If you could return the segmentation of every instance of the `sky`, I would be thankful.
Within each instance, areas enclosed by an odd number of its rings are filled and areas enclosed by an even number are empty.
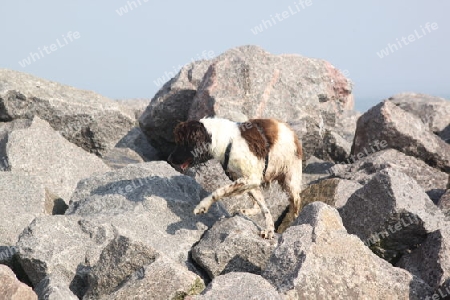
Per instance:
[[[235,0],[219,1],[194,0],[190,1],[124,0],[71,0],[61,1],[51,0],[33,1],[15,0],[1,3],[0,34],[2,41],[0,51],[0,67],[29,73],[42,78],[93,91],[114,99],[152,98],[170,73],[178,70],[180,66],[202,57],[212,58],[231,48],[243,45],[257,45],[274,54],[298,54],[308,57],[325,59],[343,72],[354,84],[355,109],[362,112],[384,99],[401,92],[425,93],[450,99],[450,1],[440,0],[377,0],[351,0],[239,1]]]

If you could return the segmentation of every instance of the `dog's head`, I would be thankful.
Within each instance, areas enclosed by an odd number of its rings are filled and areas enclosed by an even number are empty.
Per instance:
[[[174,130],[174,139],[176,144],[176,148],[169,156],[168,160],[171,164],[179,167],[184,172],[190,167],[207,161],[212,158],[210,151],[211,137],[202,123],[198,121],[187,121],[178,124]]]

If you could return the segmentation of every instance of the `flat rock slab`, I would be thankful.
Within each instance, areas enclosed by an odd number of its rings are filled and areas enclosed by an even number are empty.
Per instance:
[[[450,172],[450,145],[445,143],[442,139],[432,133],[429,129],[419,118],[395,105],[393,102],[386,100],[373,107],[364,114],[358,119],[354,142],[352,148],[352,154],[357,157],[359,154],[369,152],[375,145],[375,141],[385,141],[388,148],[392,148],[409,155],[420,159],[429,165],[446,172]]]
[[[278,246],[273,253],[266,269],[262,276],[274,285],[280,293],[284,294],[285,299],[414,299],[419,300],[431,294],[432,290],[426,283],[402,269],[393,267],[388,263],[375,255],[355,236],[347,233],[337,210],[321,202],[315,202],[305,207],[298,218],[291,227],[286,230],[281,237]]]
[[[11,70],[0,69],[0,121],[7,122],[17,119],[32,119],[35,115],[47,121],[54,130],[58,131],[69,141],[90,152],[100,155],[104,154],[116,144],[118,140],[134,126],[135,118],[133,110],[123,109],[117,102],[90,91],[81,90],[43,79],[24,73]]]

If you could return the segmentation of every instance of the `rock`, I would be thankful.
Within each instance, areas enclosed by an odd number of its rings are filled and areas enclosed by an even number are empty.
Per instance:
[[[58,131],[69,141],[90,152],[101,155],[113,148],[119,139],[129,131],[134,124],[134,114],[122,111],[118,103],[114,101],[90,91],[81,90],[35,77],[31,75],[11,70],[0,69],[0,121],[7,122],[17,119],[32,119],[35,115],[47,121],[54,130]]]
[[[129,239],[118,236],[103,252],[101,258],[97,266],[95,266],[92,273],[89,277],[91,281],[91,288],[83,299],[115,299],[119,300],[124,299],[182,299],[187,295],[192,295],[200,293],[204,288],[203,282],[198,276],[160,254],[154,250],[141,244],[132,243]]]
[[[159,151],[161,151],[161,155],[167,157],[173,148],[173,128],[181,121],[187,120],[189,109],[201,81],[210,64],[210,61],[199,61],[184,66],[176,76],[169,81],[157,92],[144,112],[139,119],[139,126],[147,137],[152,145]]]
[[[326,179],[319,182],[309,185],[306,189],[302,191],[301,196],[302,201],[301,205],[303,207],[310,203],[317,201],[323,202],[338,209],[343,207],[352,194],[357,190],[362,187],[362,185],[354,181],[336,178],[332,178],[330,179]]]
[[[408,112],[413,114],[422,120],[422,121],[429,129],[431,131],[436,133],[442,131],[450,122],[450,101],[443,98],[423,94],[411,93],[402,93],[393,96],[387,99],[399,107]]]
[[[318,158],[314,156],[312,156],[305,162],[305,166],[302,173],[302,189],[306,188],[310,185],[318,182],[326,178],[329,178],[331,174],[330,169],[335,163],[325,161]]]
[[[66,284],[57,276],[53,275],[49,275],[42,280],[35,288],[35,292],[37,293],[39,299],[58,300],[77,300],[79,299],[70,289],[67,284]]]
[[[137,98],[132,98],[134,99],[117,99],[115,100],[119,106],[120,106],[123,111],[131,112],[134,116],[136,120],[140,117],[145,110],[148,105],[149,105],[150,101],[150,99]]]
[[[450,233],[446,230],[438,230],[428,234],[426,240],[416,249],[411,252],[404,255],[397,264],[397,266],[407,270],[412,274],[415,275],[423,280],[434,289],[438,288],[450,279],[450,255],[449,251],[450,247]]]
[[[441,197],[438,202],[438,206],[446,216],[448,218],[450,218],[450,189],[448,189]]]
[[[144,161],[141,156],[134,151],[129,148],[121,148],[115,147],[103,156],[103,162],[111,168],[116,169],[124,167],[130,164],[142,163]]]
[[[212,278],[231,272],[245,272],[257,274],[261,274],[264,269],[272,251],[276,245],[274,240],[269,241],[261,238],[259,234],[262,229],[257,227],[254,223],[240,216],[234,216],[234,217],[223,219],[217,222],[212,228],[207,231],[198,244],[192,248],[192,257],[208,274]]]
[[[450,144],[450,124],[447,126],[446,126],[444,130],[443,130],[439,133],[439,137],[443,140],[448,144]]]
[[[402,269],[393,267],[388,263],[375,255],[355,236],[347,234],[337,210],[321,202],[315,202],[305,207],[296,221],[283,233],[263,275],[279,292],[284,294],[286,299],[421,299],[431,293],[431,288],[421,280]]]
[[[59,280],[67,286],[72,285],[71,289],[77,296],[82,295],[86,285],[86,273],[82,266],[92,266],[96,264],[102,250],[114,236],[115,229],[110,224],[99,225],[75,216],[48,216],[36,218],[22,233],[17,244],[19,252],[19,262],[33,285],[36,286],[49,275],[53,275],[57,276]]]
[[[37,296],[30,287],[19,281],[16,277],[12,270],[6,266],[0,264],[0,299],[9,300],[38,300]]]
[[[386,141],[387,147],[395,149],[408,155],[416,157],[422,160],[429,165],[450,173],[450,146],[441,139],[428,130],[428,127],[417,117],[398,107],[390,101],[385,101],[380,103],[372,108],[359,118],[352,148],[352,154],[356,156],[372,151],[374,141]]]
[[[336,116],[353,108],[352,84],[331,64],[323,60],[307,58],[299,55],[273,55],[256,46],[243,46],[229,50],[210,61],[196,62],[185,67],[157,93],[139,120],[140,126],[153,145],[160,151],[163,159],[173,150],[173,129],[178,122],[190,119],[198,119],[208,116],[215,116],[236,121],[245,121],[250,118],[276,118],[284,121],[301,119],[309,116],[313,119],[321,119],[324,124],[336,123]]]
[[[432,200],[436,203],[445,191],[448,174],[431,167],[422,161],[412,156],[408,156],[394,149],[388,149],[372,153],[360,159],[349,159],[349,161],[355,163],[346,165],[338,164],[331,168],[330,173],[337,177],[357,181],[362,184],[365,184],[379,171],[386,168],[394,168],[414,179],[419,184]]]
[[[259,275],[247,273],[234,272],[216,277],[202,294],[198,296],[185,298],[188,300],[216,300],[239,299],[278,300],[283,299],[271,285]]]
[[[160,160],[158,152],[148,141],[146,137],[142,131],[139,127],[133,127],[116,145],[113,149],[118,148],[128,148],[137,153],[145,161]]]
[[[197,216],[193,214],[194,208],[206,194],[196,182],[191,178],[181,175],[165,162],[149,162],[129,166],[80,181],[71,201],[69,208],[66,214],[80,216],[98,224],[111,224],[118,232],[137,242],[141,242],[153,248],[179,263],[190,266],[188,253],[193,245],[198,242],[206,229],[210,227],[222,216],[224,210],[219,203],[215,204],[206,215]]]
[[[345,227],[350,234],[355,234],[376,253],[387,260],[395,263],[403,254],[414,248],[425,240],[428,234],[443,227],[444,216],[415,181],[408,176],[394,169],[387,168],[380,171],[362,188],[356,191],[348,200],[345,206],[339,210]]]
[[[44,215],[45,211],[45,190],[41,183],[32,176],[27,176],[26,174],[7,172],[0,172],[0,189],[1,193],[0,200],[0,215],[2,219],[0,223],[0,246],[15,246],[15,245],[20,234],[23,230],[35,217]],[[0,257],[0,262],[3,260]]]
[[[52,129],[49,124],[38,117],[34,117],[28,128],[14,130],[8,133],[6,137],[0,143],[0,156],[6,157],[9,170],[14,173],[20,172],[37,178],[49,192],[65,201],[69,200],[79,180],[88,176],[96,172],[104,172],[110,169],[99,158],[70,143]]]

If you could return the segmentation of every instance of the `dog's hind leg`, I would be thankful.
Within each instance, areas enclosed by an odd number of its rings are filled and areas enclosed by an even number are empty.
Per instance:
[[[199,214],[206,213],[209,209],[212,204],[220,199],[224,197],[228,197],[242,194],[246,192],[256,188],[260,186],[260,180],[245,178],[240,178],[230,184],[215,190],[212,194],[205,198],[198,204],[194,210],[194,214]]]
[[[260,188],[257,188],[250,191],[249,190],[249,194],[252,198],[259,206],[260,209],[264,216],[265,220],[265,228],[266,229],[261,232],[261,236],[266,239],[272,239],[274,236],[274,224],[272,216],[265,202],[264,197]]]
[[[288,172],[287,172],[283,182],[281,182],[282,187],[288,194],[290,203],[288,212],[280,225],[277,229],[277,233],[283,233],[289,226],[298,216],[301,209],[301,197],[300,195],[301,191],[302,169],[302,161],[298,159],[293,165]]]

